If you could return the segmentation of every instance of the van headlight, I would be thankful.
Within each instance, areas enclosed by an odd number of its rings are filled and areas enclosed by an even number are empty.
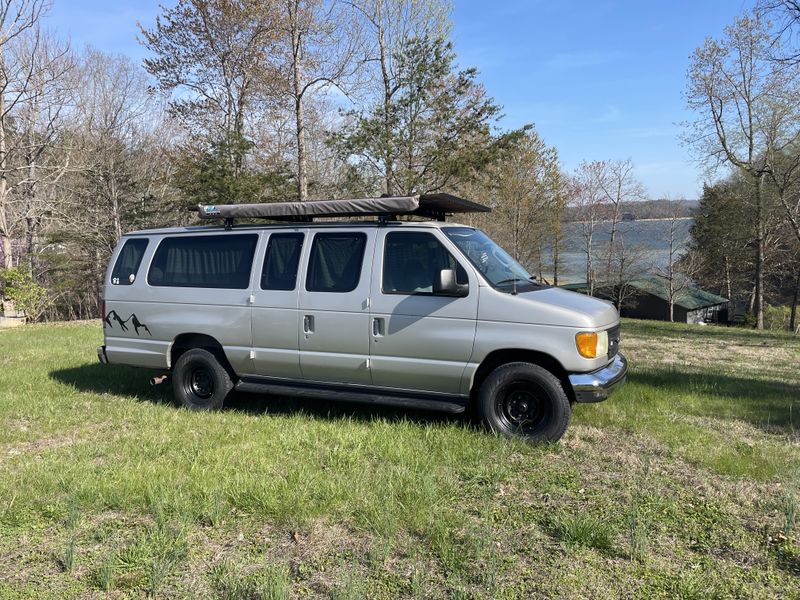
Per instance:
[[[608,351],[608,334],[606,330],[599,332],[581,332],[576,334],[575,338],[578,351],[581,356],[585,358],[593,359],[598,357],[607,355]]]

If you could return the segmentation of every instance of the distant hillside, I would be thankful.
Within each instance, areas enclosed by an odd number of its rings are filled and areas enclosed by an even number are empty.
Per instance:
[[[698,205],[698,200],[678,200],[657,199],[625,203],[622,211],[626,220],[652,219],[669,218],[675,215],[679,217],[692,217]],[[565,221],[578,221],[582,220],[580,208],[575,207],[568,207],[565,213]],[[600,217],[610,219],[613,206],[603,207],[608,214]]]

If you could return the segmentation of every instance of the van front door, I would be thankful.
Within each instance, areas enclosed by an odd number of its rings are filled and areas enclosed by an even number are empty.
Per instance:
[[[305,277],[299,296],[299,332],[300,366],[303,378],[308,381],[370,385],[368,325],[369,313],[370,268],[374,245],[374,230],[337,229],[314,231],[308,256]]]
[[[370,325],[370,359],[373,383],[377,386],[453,394],[463,393],[462,380],[473,346],[475,336],[478,301],[478,283],[474,274],[470,276],[449,250],[449,241],[442,239],[434,231],[381,229],[378,233],[373,268]],[[469,291],[465,297],[436,296],[433,291],[434,278],[441,269],[456,269],[458,283],[469,285]]]

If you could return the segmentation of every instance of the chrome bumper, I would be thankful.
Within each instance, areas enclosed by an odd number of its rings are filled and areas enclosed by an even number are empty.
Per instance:
[[[97,350],[97,355],[100,362],[104,364],[108,364],[108,359],[106,353],[106,346],[104,345],[102,346],[98,346],[96,350]]]
[[[599,402],[606,399],[619,387],[625,384],[628,367],[627,361],[622,354],[617,354],[610,364],[596,371],[588,373],[571,374],[568,378],[573,389],[576,402],[586,403]]]

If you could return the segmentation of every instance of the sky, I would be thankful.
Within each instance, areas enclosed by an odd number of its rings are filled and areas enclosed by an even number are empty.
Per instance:
[[[548,144],[558,148],[564,169],[573,170],[582,160],[631,159],[638,179],[645,185],[650,197],[697,198],[708,175],[680,141],[681,123],[692,117],[685,107],[685,75],[690,55],[707,36],[720,37],[723,28],[752,4],[747,0],[546,0],[454,0],[452,37],[460,66],[478,68],[478,78],[504,110],[500,127],[509,130],[532,122]],[[149,28],[159,13],[159,0],[54,0],[47,22],[49,28],[71,39],[74,48],[90,45],[104,51],[126,54],[140,61],[147,51],[137,42],[137,21]]]

